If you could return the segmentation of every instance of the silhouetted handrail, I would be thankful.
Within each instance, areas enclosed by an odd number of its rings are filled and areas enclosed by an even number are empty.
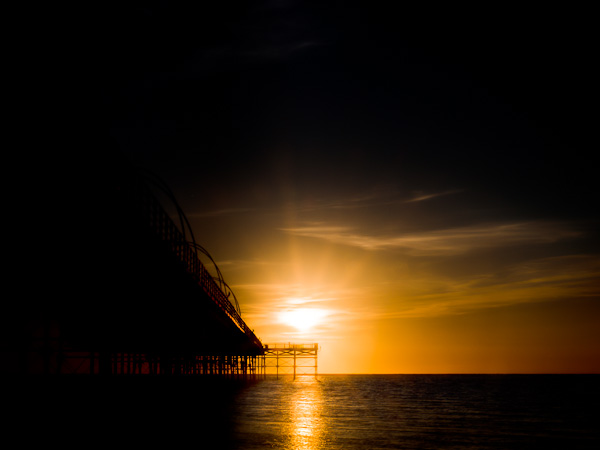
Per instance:
[[[241,316],[241,310],[237,298],[234,293],[229,286],[224,280],[221,271],[212,257],[208,252],[208,251],[194,241],[187,243],[192,246],[210,259],[217,273],[217,277],[213,277],[214,280],[218,282],[221,290],[226,294],[228,299],[231,295],[234,301],[234,305],[239,315]]]
[[[283,343],[284,344],[276,343],[272,343],[268,344],[264,344],[263,347],[266,350],[274,350],[278,351],[287,350],[305,350],[309,351],[314,350],[318,350],[319,346],[318,343],[305,344],[301,344]]]
[[[173,203],[177,211],[182,231],[180,231],[160,203],[147,187],[140,176],[129,194],[136,197],[132,203],[139,206],[139,212],[159,240],[165,243],[171,251],[183,264],[185,269],[196,281],[211,299],[236,325],[243,332],[256,344],[263,346],[241,317],[241,313],[237,299],[234,293],[225,282],[219,269],[211,256],[203,247],[196,243],[189,223],[175,197],[166,184],[156,176],[151,174],[146,174],[146,178],[162,190]],[[202,263],[198,255],[198,250],[207,255],[217,270],[217,282]],[[185,232],[186,227],[190,234],[191,242],[186,237]],[[235,306],[230,300],[232,295]]]

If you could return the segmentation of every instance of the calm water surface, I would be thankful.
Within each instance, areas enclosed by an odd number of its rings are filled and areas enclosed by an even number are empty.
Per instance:
[[[491,449],[600,448],[598,413],[599,390],[597,376],[493,375],[475,376],[443,375],[342,376],[322,375],[316,380],[312,377],[277,379],[268,379],[241,390],[235,399],[231,438],[227,445],[233,449],[263,449],[267,448],[296,450],[339,449]]]
[[[17,400],[13,403],[2,402],[8,418],[1,422],[3,434],[17,433],[18,439],[45,445],[54,442],[61,442],[61,448],[102,447],[238,450],[272,449],[291,450],[462,449],[600,449],[600,375],[320,375],[297,378],[269,378],[247,384],[223,380],[209,381],[196,378],[140,379],[121,378],[111,384],[93,381],[20,385],[5,384],[4,398],[12,393]]]

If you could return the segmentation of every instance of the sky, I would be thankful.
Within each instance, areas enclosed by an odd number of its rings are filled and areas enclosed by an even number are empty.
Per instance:
[[[600,273],[596,168],[589,155],[596,138],[591,131],[596,83],[592,68],[592,29],[586,11],[501,5],[460,9],[392,7],[386,3],[281,0],[191,6],[174,2],[150,2],[119,8],[103,7],[80,20],[88,40],[66,35],[62,61],[64,98],[76,112],[67,125],[74,135],[110,141],[132,164],[156,173],[171,187],[192,225],[196,240],[210,252],[240,303],[243,318],[264,343],[320,343],[320,373],[600,373]],[[100,145],[81,150],[82,166],[113,157]]]

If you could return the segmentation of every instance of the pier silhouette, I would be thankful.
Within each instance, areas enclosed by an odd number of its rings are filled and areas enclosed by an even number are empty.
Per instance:
[[[185,215],[166,185],[155,176],[136,169],[116,150],[102,148],[97,159],[87,157],[84,162],[71,160],[69,166],[48,176],[53,179],[38,193],[45,199],[44,220],[39,229],[44,236],[30,237],[40,240],[38,255],[29,259],[29,275],[21,291],[6,303],[0,345],[0,373],[12,375],[214,375],[237,377],[257,375],[260,369],[259,356],[263,354],[263,345],[242,318],[239,304],[210,255],[195,239]],[[169,214],[158,198],[169,200],[174,213]],[[201,257],[215,265],[210,272],[202,262]]]

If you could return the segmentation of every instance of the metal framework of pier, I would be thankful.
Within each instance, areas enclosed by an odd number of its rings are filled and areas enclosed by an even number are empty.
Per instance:
[[[121,376],[138,375],[198,375],[217,376],[227,378],[256,378],[264,375],[264,357],[256,352],[252,354],[221,354],[209,355],[205,354],[165,352],[161,353],[125,351],[106,354],[102,352],[79,350],[64,344],[63,338],[47,337],[33,340],[32,345],[28,346],[25,364],[30,366],[28,373],[35,373],[51,375],[80,375],[84,374],[93,375],[104,373]]]
[[[318,373],[318,344],[289,344],[265,344],[264,347],[263,363],[264,367],[263,371],[266,375],[274,370],[277,377],[281,374],[288,374],[292,372],[294,378],[299,374],[305,374],[307,369],[311,370],[314,369],[314,376],[316,377]]]
[[[54,258],[45,270],[47,282],[38,284],[48,290],[30,301],[12,301],[0,331],[0,374],[85,375],[211,375],[231,377],[260,375],[264,365],[262,343],[242,318],[238,302],[211,256],[196,242],[189,223],[168,187],[157,177],[114,163],[83,179],[72,180],[63,193],[60,189],[55,198],[64,199],[54,214],[62,220],[53,230],[53,246],[47,252]],[[170,200],[173,212],[168,214],[158,197]],[[210,273],[200,257],[213,267]]]
[[[71,200],[68,204],[77,204],[75,217],[62,213],[66,234],[57,233],[56,241],[60,243],[54,254],[68,255],[55,265],[48,291],[61,293],[47,302],[48,295],[41,296],[38,303],[13,302],[16,307],[7,317],[13,319],[0,329],[0,374],[85,375],[203,375],[230,378],[248,378],[285,375],[317,374],[318,344],[263,344],[241,317],[240,305],[211,256],[195,240],[190,224],[168,188],[154,177],[123,167],[101,178],[84,193],[85,201]],[[93,257],[83,258],[80,245],[90,233],[94,238]],[[175,213],[167,214],[155,191],[172,202]],[[200,256],[208,259],[214,268],[210,274]],[[88,226],[71,229],[70,224],[80,222]]]

